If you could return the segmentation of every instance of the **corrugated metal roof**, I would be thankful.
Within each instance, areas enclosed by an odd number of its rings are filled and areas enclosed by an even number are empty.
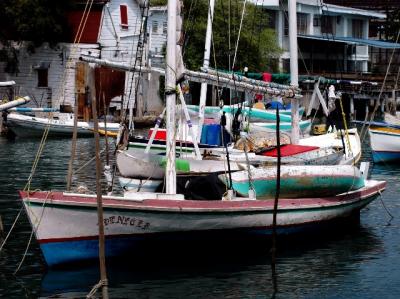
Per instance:
[[[374,47],[388,49],[400,49],[400,44],[396,43],[378,40],[366,39],[357,38],[349,37],[328,36],[327,36],[305,35],[298,35],[299,38],[303,38],[321,40],[329,41],[334,42],[340,42],[350,44],[360,45],[364,45]]]

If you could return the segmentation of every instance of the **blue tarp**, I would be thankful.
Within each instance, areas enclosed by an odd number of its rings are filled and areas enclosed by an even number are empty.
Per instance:
[[[400,49],[400,44],[396,43],[378,40],[366,39],[357,38],[349,37],[342,37],[330,35],[319,36],[313,35],[298,35],[299,38],[305,38],[309,39],[322,40],[334,42],[340,42],[350,44],[363,45],[387,49]]]

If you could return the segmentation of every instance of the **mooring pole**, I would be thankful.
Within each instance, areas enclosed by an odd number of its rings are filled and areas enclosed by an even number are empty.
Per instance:
[[[102,99],[104,114],[104,121],[105,139],[106,157],[106,165],[109,165],[109,148],[108,139],[107,122],[107,110],[105,100],[105,96],[103,91],[102,95]]]
[[[77,137],[77,129],[78,109],[78,101],[77,96],[75,93],[74,113],[74,124],[72,140],[71,151],[71,156],[69,161],[67,179],[67,191],[70,191],[72,182],[73,167],[73,163],[75,158],[76,149]]]
[[[0,244],[2,244],[1,246],[3,245],[4,237],[4,229],[1,214],[0,216]]]
[[[101,175],[100,146],[99,140],[98,123],[97,108],[96,97],[94,87],[94,83],[91,87],[92,108],[94,127],[95,146],[96,168],[96,183],[97,205],[98,222],[99,242],[99,253],[100,271],[102,291],[102,299],[108,299],[108,287],[106,270],[105,257],[105,247],[104,224],[103,213],[102,198],[101,183],[100,185]]]
[[[274,291],[277,292],[276,269],[276,262],[277,240],[277,217],[278,203],[280,192],[280,183],[281,163],[281,159],[280,136],[280,124],[279,109],[277,105],[276,110],[276,131],[277,153],[277,165],[276,186],[276,190],[274,202],[273,219],[272,227],[273,231],[272,236],[271,261],[272,278],[273,282]]]

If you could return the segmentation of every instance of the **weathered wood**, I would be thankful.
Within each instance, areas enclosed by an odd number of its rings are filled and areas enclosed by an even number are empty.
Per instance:
[[[108,292],[107,279],[105,259],[105,243],[104,224],[103,209],[102,202],[101,177],[101,171],[100,150],[98,124],[96,96],[94,90],[94,79],[91,75],[89,82],[92,90],[91,94],[92,112],[93,119],[94,125],[95,147],[96,165],[96,183],[97,205],[98,222],[99,240],[99,253],[100,273],[102,284],[102,298],[108,299]]]
[[[71,156],[69,161],[67,179],[67,191],[70,191],[72,182],[73,167],[73,163],[75,158],[76,148],[77,137],[77,133],[78,105],[78,99],[76,95],[74,110],[74,124],[72,140],[71,151]]]

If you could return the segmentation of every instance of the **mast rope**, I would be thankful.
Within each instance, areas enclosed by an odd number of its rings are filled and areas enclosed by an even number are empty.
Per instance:
[[[236,43],[234,56],[232,66],[232,71],[233,71],[235,66],[236,60],[238,49],[240,37],[243,23],[244,16],[246,3],[247,3],[247,0],[244,0],[242,11],[240,23],[239,28],[237,39]]]

